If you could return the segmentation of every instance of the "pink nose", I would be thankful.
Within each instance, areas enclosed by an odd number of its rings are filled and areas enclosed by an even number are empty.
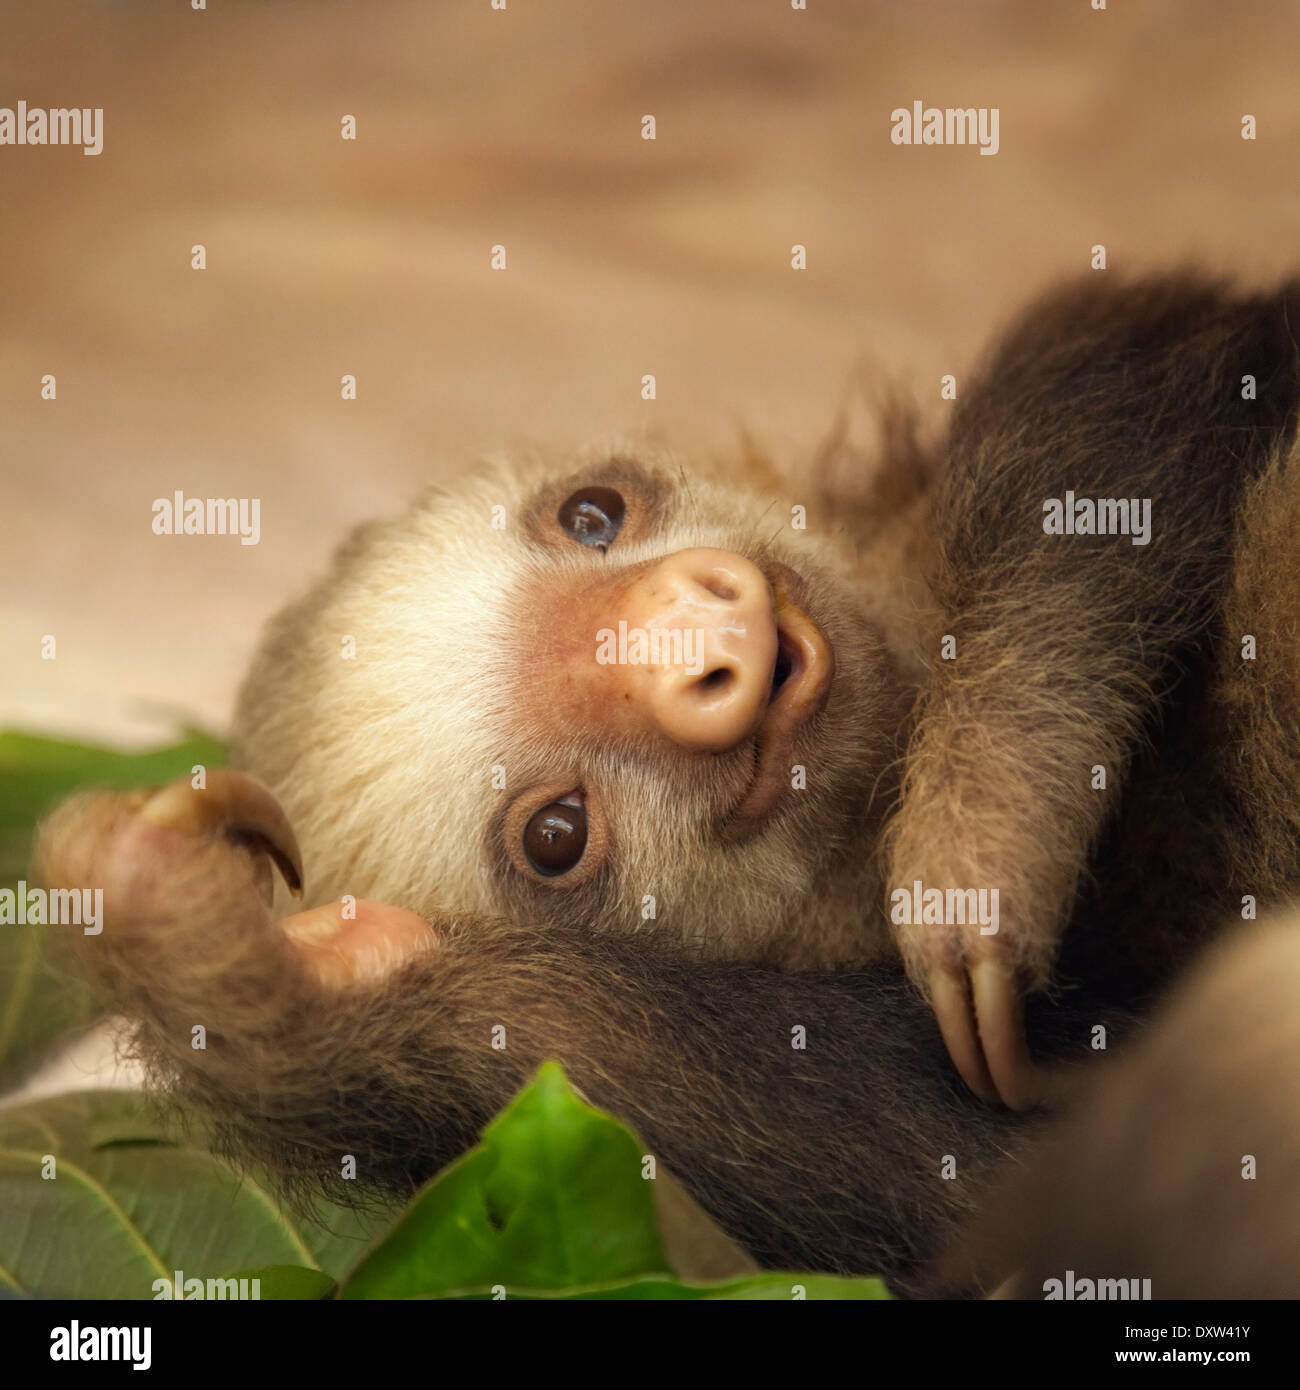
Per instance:
[[[721,549],[695,548],[674,553],[640,575],[619,603],[619,619],[627,624],[628,649],[650,659],[619,662],[610,673],[618,694],[635,705],[640,721],[689,750],[719,753],[734,747],[753,734],[767,708],[779,645],[771,592],[761,570],[743,557]]]

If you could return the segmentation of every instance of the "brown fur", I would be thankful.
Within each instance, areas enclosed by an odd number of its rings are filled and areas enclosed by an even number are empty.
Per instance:
[[[889,883],[998,886],[1002,929],[984,945],[1012,959],[1032,986],[1050,979],[1060,932],[1076,907],[1076,891],[1108,823],[1118,823],[1115,852],[1143,880],[1164,859],[1166,906],[1182,917],[1195,904],[1193,934],[1222,917],[1221,907],[1190,890],[1204,878],[1226,880],[1239,835],[1228,829],[1211,843],[1197,830],[1203,795],[1184,806],[1167,794],[1165,754],[1201,701],[1209,667],[1226,648],[1222,612],[1233,575],[1234,539],[1241,573],[1260,577],[1278,556],[1250,524],[1234,524],[1253,484],[1275,464],[1300,399],[1300,370],[1290,320],[1300,313],[1300,289],[1240,300],[1201,280],[1168,278],[1110,290],[1087,280],[1034,306],[1013,328],[957,411],[934,525],[943,556],[937,589],[958,656],[935,664],[910,744],[900,812],[888,829]],[[1070,489],[1079,497],[1151,498],[1151,544],[1134,547],[1123,537],[1044,535],[1043,502]],[[927,956],[961,953],[963,943],[914,926],[899,933],[903,955],[919,982]],[[1107,897],[1107,926],[1120,939],[1159,930],[1145,909]],[[1201,755],[1237,781],[1221,754],[1242,735],[1222,718],[1200,724]],[[1294,891],[1300,881],[1300,846],[1292,839],[1276,846],[1281,861],[1267,891]],[[1239,719],[1266,689],[1259,683],[1229,714]],[[1281,766],[1300,774],[1294,729]],[[1258,594],[1235,600],[1249,631]],[[1241,400],[1241,378],[1258,377],[1258,399]],[[1274,665],[1296,670],[1293,648],[1271,653]],[[1089,785],[1094,764],[1107,769],[1105,792]],[[1140,783],[1132,815],[1125,803],[1132,779]],[[1135,831],[1149,842],[1136,854],[1128,837]]]
[[[1300,1225],[1294,1218],[1300,1186],[1300,1072],[1300,914],[1290,909],[1256,932],[1224,942],[1179,990],[1131,1053],[1109,1069],[1065,1122],[1037,1148],[1027,1171],[1013,1164],[1006,1180],[942,1266],[953,1288],[1004,1284],[1004,1297],[1043,1298],[1047,1280],[1064,1280],[1069,1269],[1080,1279],[1149,1279],[1153,1299],[1300,1297]],[[1246,1158],[1255,1160],[1255,1172],[1247,1177]]]
[[[801,536],[787,526],[790,501],[625,453],[495,464],[352,538],[325,581],[271,625],[240,702],[239,761],[273,787],[299,832],[316,902],[350,893],[410,907],[431,922],[442,944],[385,982],[324,1001],[299,972],[229,849],[139,838],[113,798],[70,803],[46,827],[40,855],[52,883],[109,882],[106,931],[83,951],[107,998],[134,1020],[156,1076],[212,1111],[226,1146],[270,1158],[290,1183],[328,1182],[346,1151],[377,1184],[406,1188],[459,1151],[543,1056],[558,1055],[587,1094],[628,1117],[726,1229],[766,1262],[886,1272],[908,1290],[1022,1127],[969,1099],[949,1072],[930,1017],[887,962],[886,887],[902,883],[1000,888],[1005,929],[993,942],[1037,985],[1051,978],[1062,928],[1071,926],[1059,983],[1073,986],[1034,1036],[1051,1052],[1082,1042],[1108,1002],[1140,994],[1187,954],[1242,891],[1280,899],[1298,887],[1295,610],[1272,572],[1297,503],[1284,459],[1300,386],[1290,326],[1295,290],[1247,298],[1187,277],[1117,287],[1096,278],[1036,305],[1013,329],[954,415],[942,479],[930,490],[931,456],[905,430],[854,493],[842,450],[826,460],[825,495],[838,509]],[[747,777],[751,750],[692,756],[630,743],[606,747],[515,716],[534,678],[520,656],[546,619],[546,598],[595,571],[706,543],[790,563],[836,647],[837,675],[826,710],[804,732],[810,785],[747,845],[728,845],[717,830]],[[488,790],[491,766],[507,768],[505,797],[572,766],[605,796],[615,847],[608,871],[568,894],[512,878],[501,840],[503,797]],[[1081,496],[1152,497],[1153,540],[1043,536],[1041,502],[1070,488]],[[607,558],[580,551],[548,526],[565,487],[612,477],[629,497],[629,525]],[[911,968],[963,944],[929,929],[899,933]],[[1260,661],[1247,671],[1235,660],[1240,629],[1260,636]],[[935,661],[940,634],[957,636],[957,661]],[[794,1023],[810,1027],[808,1052],[789,1048]],[[1088,787],[1093,763],[1110,770],[1104,794]],[[206,1053],[188,1046],[195,1022],[210,1030]],[[957,1182],[937,1176],[943,1153],[957,1157]],[[497,1021],[512,1040],[503,1054],[488,1045]],[[653,924],[637,911],[646,892],[661,904]],[[1244,373],[1258,377],[1259,399],[1240,400]],[[507,529],[489,527],[492,506],[506,508]]]

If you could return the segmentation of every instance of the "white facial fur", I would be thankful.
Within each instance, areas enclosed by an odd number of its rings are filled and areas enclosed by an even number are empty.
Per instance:
[[[871,837],[881,811],[878,782],[892,755],[898,712],[897,683],[877,630],[855,601],[853,562],[823,537],[791,529],[789,502],[642,460],[657,500],[656,522],[601,555],[548,530],[554,513],[529,509],[538,488],[610,456],[606,450],[589,460],[517,459],[485,466],[452,489],[433,489],[396,520],[365,525],[342,547],[326,580],[271,622],[241,695],[235,737],[237,762],[271,786],[289,815],[303,849],[310,903],[351,895],[391,902],[425,915],[504,915],[527,920],[580,920],[597,930],[653,931],[712,955],[765,956],[793,964],[863,959],[879,952]],[[518,714],[522,697],[536,677],[524,659],[557,576],[631,565],[697,545],[783,560],[805,578],[811,610],[836,646],[836,674],[827,706],[807,730],[807,789],[790,793],[780,814],[744,845],[724,845],[717,836],[720,814],[741,796],[753,765],[750,751],[688,757],[614,747]],[[575,769],[611,831],[609,861],[591,882],[575,889],[527,882],[512,870],[500,841],[504,809],[527,788]]]

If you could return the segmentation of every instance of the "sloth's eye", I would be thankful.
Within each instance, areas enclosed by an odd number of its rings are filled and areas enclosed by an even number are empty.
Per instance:
[[[581,859],[587,844],[588,832],[586,809],[574,798],[565,798],[543,807],[530,818],[523,832],[523,847],[528,861],[540,875],[554,877],[570,871]]]
[[[613,544],[621,528],[625,513],[625,504],[621,494],[607,487],[592,486],[575,492],[558,508],[557,519],[565,532],[580,543],[603,551]]]

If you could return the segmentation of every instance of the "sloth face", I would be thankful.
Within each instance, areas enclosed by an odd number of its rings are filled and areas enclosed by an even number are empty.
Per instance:
[[[756,954],[792,961],[824,958],[867,912],[861,890],[899,720],[900,683],[849,556],[789,525],[791,503],[622,453],[578,465],[531,459],[487,468],[455,487],[430,491],[400,520],[366,526],[341,550],[332,575],[272,624],[241,698],[236,744],[240,763],[272,786],[295,825],[318,901],[351,893],[431,914],[434,910],[588,924],[594,929],[657,932],[715,955]],[[827,929],[827,915],[842,899],[844,922]],[[804,915],[811,895],[820,900],[818,925]]]

